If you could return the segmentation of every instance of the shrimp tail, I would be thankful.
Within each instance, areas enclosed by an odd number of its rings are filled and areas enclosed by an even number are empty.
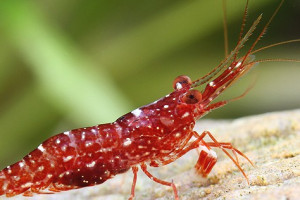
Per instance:
[[[40,147],[36,149],[26,156],[20,161],[14,164],[3,169],[0,173],[0,196],[5,194],[8,198],[17,195],[22,194],[25,196],[32,196],[33,193],[42,193],[39,191],[46,189],[50,184],[53,180],[54,175],[56,169],[53,164],[54,161],[50,159],[43,155],[43,150],[41,145]]]

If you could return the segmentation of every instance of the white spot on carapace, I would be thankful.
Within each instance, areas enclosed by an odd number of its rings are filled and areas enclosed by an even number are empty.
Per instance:
[[[26,164],[22,161],[20,162],[19,163],[20,168],[23,168],[25,165]]]
[[[14,181],[19,181],[20,179],[20,177],[18,176],[14,176],[12,177],[16,180]]]
[[[38,149],[42,152],[46,151],[45,150],[45,149],[41,143],[38,147]]]
[[[138,145],[139,150],[140,149],[147,148],[146,146]]]
[[[175,135],[176,138],[180,137],[181,135],[180,131],[179,133],[178,131]]]
[[[54,175],[51,174],[48,174],[47,177],[50,178]]]
[[[44,166],[39,166],[38,169],[38,171],[43,171],[44,170]]]
[[[86,142],[85,145],[85,147],[88,147],[92,145],[92,142]]]
[[[95,134],[97,133],[96,129],[91,129],[91,131],[94,135]]]
[[[169,97],[171,95],[169,94],[164,97]]]
[[[215,85],[215,83],[213,81],[209,83],[209,86],[214,87]]]
[[[164,105],[165,110],[166,109],[169,108],[169,105]]]
[[[171,99],[174,101],[177,99],[175,98]]]
[[[64,151],[65,152],[67,148],[67,146],[65,145],[61,147],[62,151]]]
[[[86,164],[86,167],[91,168],[95,166],[96,162],[95,161],[91,161],[93,162]]]
[[[85,132],[82,132],[81,136],[81,140],[84,141],[86,137],[85,133],[86,134]]]
[[[129,146],[132,142],[130,138],[126,138],[123,144],[123,146]]]
[[[182,116],[182,118],[188,117],[189,116],[189,112],[185,112]]]
[[[66,131],[62,134],[67,135],[69,136],[70,135],[70,131]]]
[[[13,173],[12,172],[11,167],[9,165],[7,168],[8,171],[6,172],[9,174]]]
[[[63,160],[65,162],[71,161],[70,160],[74,157],[72,156],[66,156],[68,157],[64,157]]]
[[[142,111],[142,110],[138,108],[136,109],[131,112],[134,116],[139,117],[141,115]]]
[[[61,142],[59,138],[56,140],[56,144],[60,144]]]

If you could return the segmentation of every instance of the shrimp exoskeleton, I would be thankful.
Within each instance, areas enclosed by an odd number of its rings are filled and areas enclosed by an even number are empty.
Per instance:
[[[238,154],[252,163],[244,154],[235,148],[230,143],[218,142],[209,131],[198,133],[193,130],[197,120],[212,110],[223,106],[234,99],[212,103],[219,95],[246,73],[257,63],[266,61],[255,61],[253,54],[260,50],[253,50],[256,44],[263,34],[283,2],[281,3],[246,54],[239,58],[238,53],[255,29],[261,18],[261,15],[254,21],[248,32],[242,37],[243,24],[238,43],[232,52],[228,54],[224,60],[208,74],[194,81],[186,76],[180,76],[175,79],[173,85],[174,91],[155,102],[137,109],[124,115],[112,123],[98,125],[90,127],[71,130],[51,137],[17,163],[7,167],[0,172],[0,194],[9,197],[21,194],[25,196],[31,196],[35,193],[51,193],[100,184],[117,175],[132,169],[134,176],[130,199],[134,199],[134,191],[137,178],[138,165],[146,175],[154,181],[173,188],[175,199],[179,199],[175,183],[164,181],[154,176],[147,170],[147,166],[158,167],[166,165],[176,160],[191,150],[199,148],[200,152],[195,167],[197,173],[205,177],[209,174],[217,161],[217,155],[212,151],[213,147],[221,148],[230,158],[248,180],[246,174],[240,166],[238,160]],[[213,142],[204,142],[206,136],[210,137]],[[196,89],[200,86],[204,86],[202,90]],[[227,151],[233,151],[234,157]],[[248,6],[247,2],[244,17]]]

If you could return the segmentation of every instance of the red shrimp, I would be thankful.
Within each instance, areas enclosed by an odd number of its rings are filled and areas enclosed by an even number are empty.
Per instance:
[[[154,181],[173,188],[175,199],[179,199],[178,193],[174,183],[161,180],[147,171],[147,166],[157,167],[169,164],[193,149],[200,148],[200,153],[195,168],[200,175],[207,176],[217,161],[217,157],[210,147],[220,147],[230,158],[248,180],[246,175],[238,162],[237,155],[240,155],[252,163],[244,154],[235,148],[229,143],[218,142],[210,132],[206,131],[200,134],[193,130],[196,120],[213,110],[223,106],[234,99],[212,103],[222,92],[235,82],[256,64],[263,61],[254,61],[252,55],[254,47],[265,31],[270,22],[278,10],[279,6],[272,17],[244,57],[238,57],[238,53],[256,27],[262,16],[258,17],[244,37],[241,37],[236,47],[221,63],[208,74],[197,80],[193,81],[187,76],[180,76],[175,79],[173,85],[174,91],[162,98],[150,104],[136,109],[124,115],[112,123],[98,125],[91,127],[75,129],[51,137],[17,163],[7,167],[0,172],[0,195],[11,197],[20,194],[31,196],[35,193],[42,194],[62,191],[100,184],[117,175],[132,169],[134,175],[130,199],[134,199],[134,191],[137,178],[138,165],[143,172]],[[209,136],[213,142],[204,142],[204,136]],[[204,84],[202,91],[194,89]],[[231,156],[227,150],[231,150],[235,156]],[[192,139],[193,135],[196,139]]]

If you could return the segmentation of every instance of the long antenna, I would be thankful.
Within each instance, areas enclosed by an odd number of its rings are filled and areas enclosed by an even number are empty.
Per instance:
[[[239,37],[237,45],[238,45],[241,40],[243,35],[246,22],[247,15],[248,11],[249,0],[247,0],[246,3],[244,11],[243,16],[242,22],[240,30]],[[237,51],[234,57],[234,59],[235,61],[239,52]]]
[[[244,28],[246,23],[246,21],[248,10],[249,0],[247,0],[244,11],[243,16],[241,27],[239,37],[239,42],[242,38],[242,36],[244,32]]]
[[[227,13],[226,4],[226,0],[221,1],[223,2],[223,21],[224,37],[224,47],[225,59],[228,55],[228,34],[227,19]]]
[[[278,6],[271,17],[267,23],[264,27],[260,34],[259,35],[250,48],[247,53],[244,57],[243,62],[242,60],[241,65],[243,65],[247,57],[251,54],[253,49],[256,45],[258,41],[259,41],[266,31],[266,30],[272,21],[274,17],[275,17],[283,3],[284,3],[284,0],[281,0],[280,4]]]
[[[276,43],[266,46],[262,47],[251,52],[253,54],[266,49],[277,46],[290,43],[299,42],[300,42],[300,39],[292,39],[294,40],[289,40]]]
[[[262,15],[258,15],[260,16],[254,21],[252,25],[248,31],[244,36],[239,42],[233,51],[216,67],[210,72],[204,76],[192,82],[192,83],[191,87],[194,88],[203,84],[209,81],[210,80],[223,69],[225,68],[228,63],[232,60],[237,51],[239,51],[243,46],[248,39],[252,34],[256,28],[261,19]]]

